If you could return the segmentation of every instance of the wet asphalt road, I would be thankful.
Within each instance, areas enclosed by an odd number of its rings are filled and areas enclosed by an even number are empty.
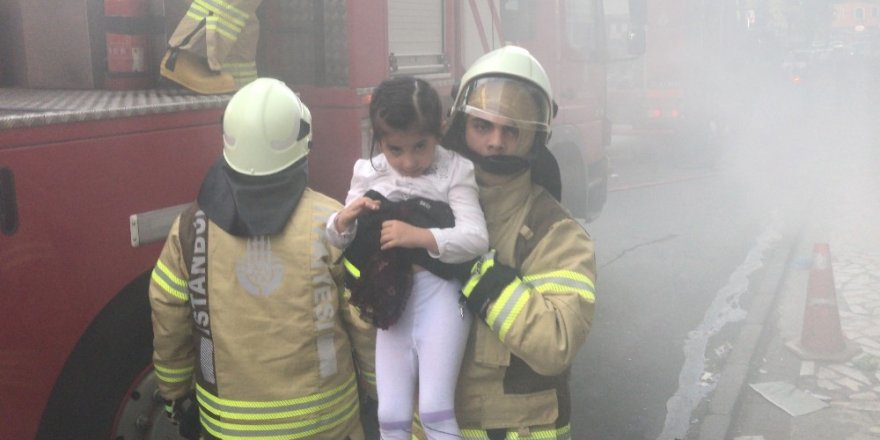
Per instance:
[[[865,65],[828,65],[815,68],[801,84],[793,85],[780,76],[763,82],[748,106],[738,108],[742,117],[714,151],[657,137],[614,137],[609,159],[614,172],[608,202],[601,217],[586,227],[596,241],[598,265],[597,310],[591,334],[572,371],[574,439],[617,439],[628,440],[685,438],[700,422],[701,405],[719,371],[750,300],[749,277],[761,269],[761,259],[779,251],[798,235],[803,225],[828,214],[824,197],[840,197],[853,170],[880,169],[876,100],[876,69]]]

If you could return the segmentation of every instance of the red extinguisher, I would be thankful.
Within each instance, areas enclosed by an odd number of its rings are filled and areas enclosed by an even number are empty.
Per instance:
[[[155,85],[154,68],[150,51],[151,21],[149,14],[149,0],[104,0],[104,22],[106,45],[107,70],[104,79],[104,88],[119,90],[150,88]]]

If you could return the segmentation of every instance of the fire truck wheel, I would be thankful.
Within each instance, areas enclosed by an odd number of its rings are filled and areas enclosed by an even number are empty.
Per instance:
[[[558,147],[554,146],[553,152],[561,168],[562,190],[562,203],[575,218],[585,218],[587,211],[588,176],[585,162],[576,144],[565,144]]]
[[[172,424],[170,420],[165,414],[164,403],[158,393],[158,388],[154,369],[150,366],[134,381],[131,388],[125,395],[124,401],[120,403],[113,426],[111,439],[184,439],[179,434],[178,426]]]
[[[136,408],[132,402],[152,402],[152,391],[145,391],[151,377],[152,333],[150,310],[147,293],[149,277],[147,272],[128,285],[108,303],[86,330],[73,350],[55,384],[42,418],[36,439],[76,438],[81,439],[129,439],[160,438],[151,436],[151,422],[157,417],[129,417]],[[135,428],[123,428],[121,423],[135,423]],[[151,414],[148,409],[140,415]]]

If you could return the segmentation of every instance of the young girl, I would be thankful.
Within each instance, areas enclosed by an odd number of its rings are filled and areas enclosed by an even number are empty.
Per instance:
[[[437,92],[424,80],[406,76],[384,81],[374,92],[370,110],[374,147],[378,144],[380,155],[357,161],[344,208],[329,218],[326,231],[330,241],[345,250],[348,285],[352,293],[351,302],[358,306],[363,316],[380,328],[376,342],[376,371],[379,402],[378,414],[381,437],[386,440],[410,439],[415,394],[419,396],[418,407],[420,420],[430,439],[461,438],[454,411],[455,386],[471,322],[471,315],[463,312],[458,302],[460,283],[453,278],[453,273],[469,266],[463,264],[487,252],[488,234],[479,203],[472,162],[438,145],[442,132],[442,110]]]

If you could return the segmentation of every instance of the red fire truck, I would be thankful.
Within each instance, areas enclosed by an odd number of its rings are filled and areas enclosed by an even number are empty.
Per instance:
[[[603,14],[600,1],[470,0],[466,1],[406,0],[360,6],[348,5],[348,16],[359,20],[345,20],[346,15],[331,13],[341,2],[286,2],[277,4],[263,30],[267,64],[263,70],[292,84],[312,110],[318,134],[336,132],[335,145],[362,145],[362,150],[335,151],[329,156],[314,155],[315,167],[334,172],[324,173],[316,183],[332,195],[342,198],[347,187],[350,169],[337,165],[352,162],[368,152],[369,126],[365,109],[373,86],[390,75],[418,75],[428,80],[447,98],[454,89],[455,81],[478,56],[507,43],[517,44],[530,50],[548,70],[559,110],[550,147],[560,164],[563,183],[563,203],[578,217],[591,220],[598,216],[605,202],[607,179],[605,148],[609,140],[605,116],[605,74]],[[331,35],[323,40],[315,36]],[[339,123],[354,120],[360,123]]]
[[[0,308],[5,311],[0,333],[0,421],[0,439],[175,438],[174,430],[165,420],[156,397],[151,362],[152,336],[146,291],[149,277],[172,219],[197,193],[202,177],[221,152],[219,120],[229,96],[197,96],[175,89],[119,90],[46,89],[20,87],[11,81],[8,71],[0,91]],[[315,135],[309,166],[312,186],[341,200],[346,193],[353,162],[369,153],[367,109],[373,87],[389,76],[409,74],[425,78],[450,97],[455,81],[477,56],[510,41],[530,49],[548,69],[559,106],[551,147],[562,167],[564,202],[579,217],[593,219],[604,205],[607,171],[604,148],[609,138],[605,116],[605,70],[603,14],[600,0],[517,1],[509,0],[390,0],[386,2],[287,0],[268,0],[260,7],[262,30],[258,65],[262,74],[283,79],[295,89],[312,111]],[[0,45],[16,41],[0,35]],[[0,25],[0,33],[16,27]]]
[[[653,0],[645,2],[630,2],[641,10],[629,12],[634,17],[638,17],[633,28],[628,17],[609,17],[611,32],[608,37],[612,45],[633,31],[643,33],[645,43],[644,54],[629,61],[610,65],[608,91],[609,116],[619,133],[651,136],[668,135],[674,140],[704,146],[716,141],[724,128],[726,116],[722,103],[728,101],[724,96],[730,85],[728,63],[735,58],[735,42],[745,30],[747,17],[741,16],[733,3],[699,0]]]
[[[476,57],[504,43],[513,43],[526,48],[538,58],[549,74],[556,102],[559,106],[549,147],[559,162],[563,184],[562,199],[564,205],[577,217],[593,220],[599,215],[606,199],[608,168],[605,147],[610,141],[610,125],[605,115],[607,54],[605,45],[604,14],[601,1],[560,0],[556,1],[490,1],[480,2],[472,0],[468,2],[459,2],[461,8],[459,30],[462,36],[459,44],[458,69],[467,68]]]

